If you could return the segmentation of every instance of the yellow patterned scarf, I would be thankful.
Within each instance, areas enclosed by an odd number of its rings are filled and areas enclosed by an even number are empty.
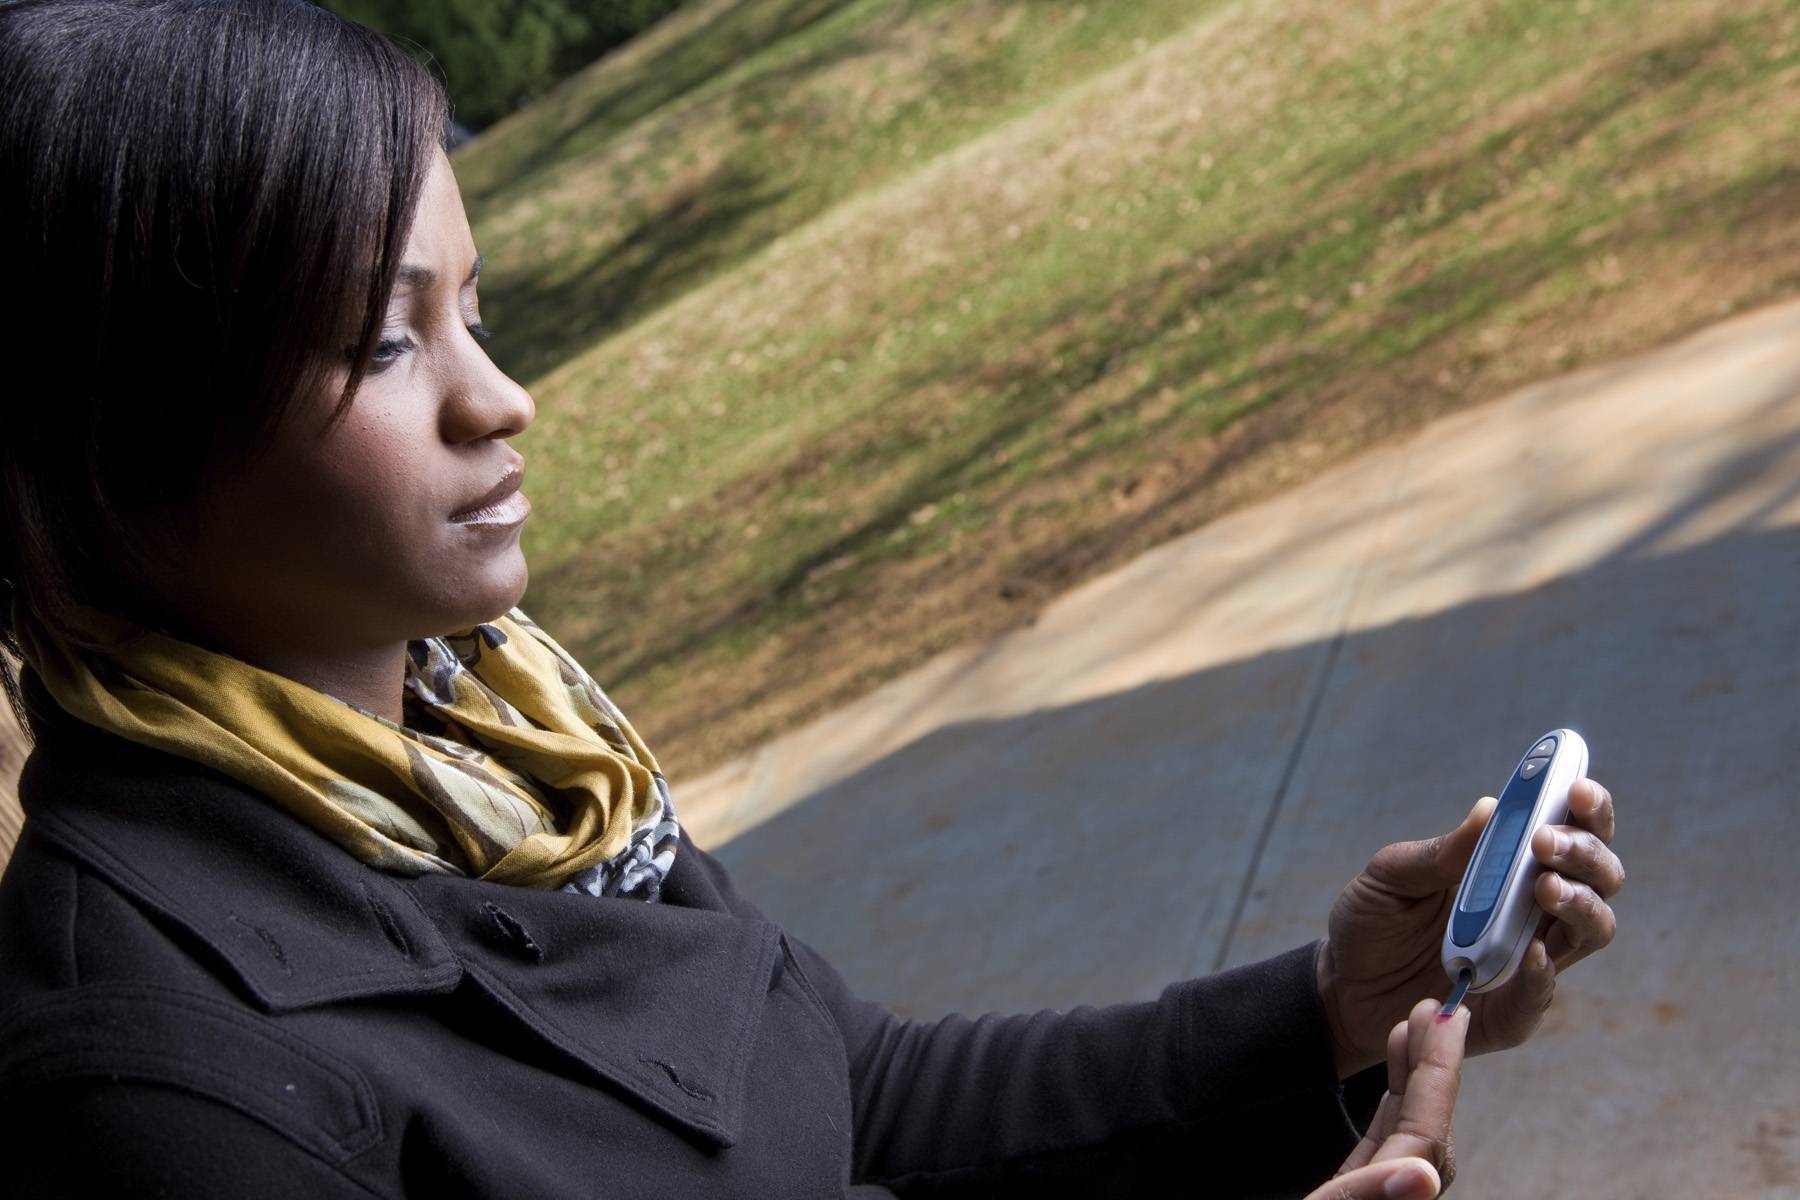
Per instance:
[[[444,871],[508,884],[655,900],[680,835],[667,785],[653,756],[625,718],[574,659],[519,609],[464,631],[408,643],[406,726],[262,668],[90,608],[78,614],[82,630],[109,646],[106,656],[78,651],[15,602],[12,619],[27,663],[64,710],[90,724],[210,766],[265,795],[372,867],[410,875]]]

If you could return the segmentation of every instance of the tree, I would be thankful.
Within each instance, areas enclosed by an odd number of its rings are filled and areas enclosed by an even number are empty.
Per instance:
[[[643,30],[677,6],[681,0],[441,0],[423,5],[407,0],[323,0],[332,11],[395,37],[422,61],[435,61],[449,91],[456,120],[472,129],[480,129],[549,90],[556,82]]]

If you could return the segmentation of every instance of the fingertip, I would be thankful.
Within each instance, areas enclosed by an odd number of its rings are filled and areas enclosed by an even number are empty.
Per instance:
[[[1527,960],[1529,968],[1538,974],[1554,978],[1554,967],[1549,955],[1546,942],[1541,938],[1534,937],[1527,951]]]
[[[1396,1024],[1390,1032],[1387,1043],[1387,1090],[1394,1096],[1404,1095],[1409,1064],[1410,1025],[1406,1020]]]
[[[1606,785],[1595,779],[1577,779],[1570,787],[1570,814],[1605,843],[1613,841],[1613,793],[1607,792]]]
[[[1434,1200],[1442,1191],[1441,1178],[1432,1162],[1415,1155],[1402,1155],[1386,1160],[1373,1161],[1338,1175],[1327,1188],[1313,1194],[1362,1200]]]
[[[1460,1046],[1465,1040],[1472,1021],[1472,1009],[1466,1003],[1459,1006],[1455,1012],[1446,1016],[1440,1012],[1433,1020],[1433,1028],[1441,1026],[1450,1026],[1447,1031],[1436,1036],[1453,1038]]]
[[[1416,1003],[1408,1015],[1407,1066],[1409,1071],[1414,1068],[1427,1056],[1433,1043],[1440,1035],[1435,1032],[1438,1025],[1449,1023],[1442,1021],[1443,1003],[1439,1000],[1428,997]],[[1468,1009],[1466,1004],[1458,1006],[1458,1015],[1466,1013]]]
[[[1556,871],[1545,869],[1533,886],[1534,896],[1541,910],[1550,916],[1560,910],[1571,895],[1571,890],[1566,878]]]
[[[1431,860],[1433,873],[1438,876],[1437,886],[1445,886],[1460,878],[1479,839],[1498,802],[1493,796],[1483,796],[1478,800],[1458,826],[1448,833],[1429,839],[1423,844],[1429,847],[1428,855]]]
[[[1435,1167],[1423,1158],[1402,1158],[1393,1161],[1396,1165],[1392,1173],[1383,1181],[1383,1196],[1388,1200],[1433,1200],[1441,1193],[1441,1179]]]
[[[1514,1004],[1522,1012],[1541,1012],[1547,1009],[1555,996],[1556,970],[1542,937],[1534,937],[1529,944],[1520,966]]]

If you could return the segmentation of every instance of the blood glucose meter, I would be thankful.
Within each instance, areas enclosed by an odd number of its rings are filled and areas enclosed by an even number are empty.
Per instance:
[[[1457,893],[1442,944],[1442,963],[1455,987],[1443,1010],[1449,1014],[1466,992],[1482,993],[1504,985],[1519,967],[1542,914],[1535,899],[1534,885],[1544,869],[1531,852],[1531,836],[1540,825],[1566,823],[1571,785],[1588,774],[1589,754],[1584,738],[1570,729],[1556,729],[1538,739],[1521,759],[1480,836]]]

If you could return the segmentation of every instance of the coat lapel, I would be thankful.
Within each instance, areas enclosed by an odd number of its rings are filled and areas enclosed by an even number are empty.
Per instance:
[[[40,738],[21,772],[20,795],[30,830],[53,841],[150,914],[202,944],[213,967],[262,1010],[276,1014],[342,999],[452,991],[463,969],[448,942],[404,891],[246,787],[211,768],[65,717]]]
[[[242,784],[202,765],[63,716],[43,728],[19,782],[29,827],[102,876],[158,920],[204,945],[214,970],[263,1011],[280,1013],[377,996],[449,993],[470,982],[534,1036],[705,1142],[731,1146],[741,1131],[747,1073],[768,991],[781,962],[780,930],[768,921],[729,914],[694,858],[679,851],[658,903],[505,886],[453,876],[396,877],[374,870]]]
[[[741,1128],[748,1067],[772,978],[782,952],[779,929],[769,922],[672,904],[517,888],[443,876],[426,876],[410,885],[431,920],[448,934],[472,980],[539,1037],[663,1114],[722,1147],[734,1144]],[[678,849],[674,871],[683,870]]]

